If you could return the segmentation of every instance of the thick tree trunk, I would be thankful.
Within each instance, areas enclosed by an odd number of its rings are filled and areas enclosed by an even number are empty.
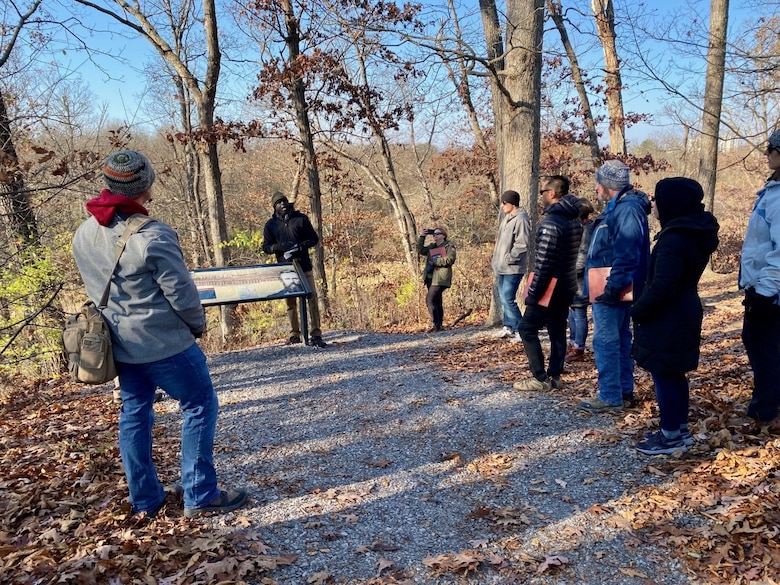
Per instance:
[[[540,150],[541,59],[544,4],[544,0],[510,0],[507,4],[507,46],[504,75],[504,85],[507,91],[501,106],[502,130],[498,137],[503,146],[502,157],[499,161],[501,191],[512,188],[520,194],[521,204],[528,212],[534,225],[538,215],[537,209]]]
[[[605,62],[605,71],[606,99],[609,121],[610,151],[616,154],[626,154],[625,125],[625,119],[622,98],[622,82],[620,72],[620,65],[615,41],[616,37],[614,18],[613,0],[592,0],[592,7],[599,37],[602,45]]]
[[[493,66],[491,84],[493,94],[499,173],[499,191],[516,190],[521,196],[521,205],[526,208],[534,224],[538,215],[537,208],[540,150],[540,134],[542,39],[544,12],[544,0],[508,0],[506,6],[506,51],[500,59],[502,45],[498,22],[495,0],[480,0],[480,5],[488,50]],[[486,325],[498,325],[499,319],[496,286],[494,282],[491,301],[491,309]]]
[[[704,190],[706,208],[711,211],[714,209],[716,178],[718,159],[719,133],[724,83],[729,0],[711,0],[710,13],[710,26],[704,101],[702,120],[702,134],[698,170],[698,179]]]

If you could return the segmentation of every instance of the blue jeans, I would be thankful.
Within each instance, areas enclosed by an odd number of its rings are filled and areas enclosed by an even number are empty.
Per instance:
[[[569,341],[572,346],[578,349],[584,349],[588,333],[588,328],[587,307],[571,307],[568,313]]]
[[[618,306],[611,306],[600,303],[592,303],[592,313],[594,329],[592,340],[598,374],[599,389],[598,398],[610,405],[622,405],[624,396],[633,396],[634,384],[633,372],[634,362],[631,356],[632,336],[630,325],[630,313],[631,303],[620,302]]]
[[[513,333],[518,331],[519,323],[522,317],[521,313],[516,301],[516,296],[523,274],[498,274],[497,278],[498,292],[501,304],[503,316],[503,325],[511,330]]]
[[[681,425],[688,425],[689,397],[689,383],[684,372],[663,374],[651,372],[653,380],[660,413],[660,426],[662,430],[673,432],[680,430]]]
[[[157,386],[179,402],[183,415],[181,442],[181,483],[184,490],[184,505],[188,508],[203,506],[220,495],[212,454],[218,408],[218,402],[206,363],[206,358],[199,346],[194,342],[190,348],[172,357],[149,363],[135,364],[118,362],[117,367],[121,385],[122,405],[119,422],[119,444],[134,513],[157,511],[166,496],[158,478],[152,455],[152,428],[154,421],[153,400]]]

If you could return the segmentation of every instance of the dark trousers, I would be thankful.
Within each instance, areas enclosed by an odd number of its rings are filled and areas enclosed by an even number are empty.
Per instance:
[[[438,330],[442,328],[443,318],[444,313],[443,308],[443,294],[447,287],[436,285],[427,284],[428,290],[426,297],[426,303],[434,328]]]
[[[777,416],[780,405],[780,307],[774,307],[769,311],[762,311],[760,315],[752,317],[746,316],[743,322],[742,337],[754,376],[754,388],[747,412],[749,417],[766,422],[774,420]]]
[[[660,414],[660,425],[661,429],[672,432],[678,431],[682,425],[687,425],[688,421],[689,397],[689,385],[685,373],[667,373],[661,374],[651,372],[654,383]]]
[[[533,376],[538,380],[542,381],[549,377],[558,377],[563,371],[567,342],[566,337],[569,300],[552,298],[549,308],[536,305],[527,305],[519,324],[518,331],[522,339],[530,370]],[[550,350],[549,367],[545,370],[544,356],[538,334],[542,327],[546,327],[550,342]]]

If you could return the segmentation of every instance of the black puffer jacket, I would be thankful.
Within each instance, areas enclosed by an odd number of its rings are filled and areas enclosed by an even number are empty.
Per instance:
[[[263,249],[266,254],[275,253],[278,262],[287,262],[282,255],[296,245],[301,248],[294,253],[291,259],[297,259],[303,271],[308,272],[312,270],[312,265],[309,255],[309,249],[318,244],[319,238],[308,217],[299,211],[292,209],[286,216],[282,217],[275,213],[265,225],[263,237]]]
[[[661,180],[656,186],[655,199],[661,225],[650,260],[648,278],[640,297],[633,305],[631,312],[634,322],[633,356],[640,367],[654,373],[677,373],[695,370],[698,365],[703,311],[697,289],[698,283],[712,253],[717,248],[719,227],[714,215],[704,211],[702,203],[703,193],[700,185],[691,179],[679,177]]]
[[[526,304],[536,304],[546,291],[553,277],[558,279],[551,302],[569,305],[573,296],[577,290],[577,279],[576,262],[582,234],[582,224],[579,216],[581,204],[576,196],[569,194],[547,208],[542,219],[537,227],[535,242],[535,253],[533,267],[534,276],[528,287],[528,295],[525,300]]]
[[[584,280],[588,249],[595,224],[594,220],[587,220],[583,225],[582,235],[577,257],[576,266],[578,287],[570,306],[576,308],[582,308],[586,307],[590,304],[588,296],[584,291]]]

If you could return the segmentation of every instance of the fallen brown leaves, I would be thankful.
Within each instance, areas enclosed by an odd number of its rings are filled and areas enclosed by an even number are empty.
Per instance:
[[[39,384],[19,385],[0,399],[0,581],[6,583],[242,583],[275,584],[274,571],[297,561],[296,554],[275,554],[252,528],[249,519],[229,514],[221,533],[181,517],[181,503],[170,499],[156,519],[130,516],[117,445],[117,411],[106,395],[63,384]],[[776,583],[780,567],[780,440],[748,424],[742,413],[749,398],[752,376],[740,341],[741,307],[733,290],[733,276],[710,278],[701,289],[707,307],[700,369],[691,375],[693,430],[698,445],[680,458],[647,458],[646,477],[621,499],[587,509],[595,520],[636,535],[637,546],[648,540],[680,560],[688,574],[699,583]],[[421,550],[421,562],[434,576],[447,574],[473,577],[483,571],[501,571],[507,582],[524,582],[531,575],[553,574],[572,564],[568,558],[553,551],[538,556],[523,552],[518,532],[547,523],[536,509],[515,506],[511,507],[485,506],[472,510],[467,520],[487,523],[506,538],[475,538],[468,543],[474,548],[425,558]],[[494,360],[498,341],[435,345],[427,356],[446,376],[461,370],[476,373],[508,383],[516,381],[518,363],[524,363],[522,348],[502,343],[503,369]],[[637,438],[658,422],[650,380],[646,374],[637,370],[637,392],[645,401],[617,421],[617,433],[587,428],[583,436],[606,444]],[[518,464],[510,454],[492,452],[467,463],[467,469],[496,484]],[[178,437],[163,436],[159,429],[155,437],[157,465],[164,484],[178,479]],[[576,363],[564,377],[565,394],[574,400],[592,391],[595,372],[590,362]],[[366,585],[411,585],[415,580],[382,555]],[[353,490],[327,489],[322,497],[347,506],[368,494]],[[328,571],[310,575],[309,583],[326,585],[340,581]],[[583,530],[571,525],[558,533],[575,544],[582,539]],[[375,541],[365,551],[392,552],[396,545]],[[648,579],[638,568],[620,567],[620,572],[630,578]],[[567,486],[563,478],[530,487],[536,490]],[[366,464],[382,469],[393,463],[380,454]],[[462,466],[460,454],[442,454],[443,459]]]
[[[780,570],[780,441],[749,422],[744,413],[752,389],[752,373],[740,339],[742,310],[733,275],[707,274],[699,287],[705,306],[705,315],[700,368],[689,376],[691,384],[692,429],[698,445],[681,458],[648,458],[647,473],[667,480],[659,487],[636,486],[636,491],[618,501],[614,507],[594,506],[588,512],[597,515],[613,515],[608,522],[621,529],[638,531],[681,561],[689,574],[701,582],[716,584],[776,583]],[[517,362],[526,363],[522,349],[494,339],[444,346],[436,362],[442,369],[484,374],[504,382],[516,382]],[[637,392],[646,401],[617,424],[622,435],[637,438],[658,422],[651,380],[649,374],[636,370]],[[579,363],[563,379],[566,394],[575,399],[592,392],[596,373],[591,365]],[[496,369],[496,343],[501,343],[502,361],[509,366],[505,369]],[[490,470],[489,458],[475,464],[483,475]],[[619,569],[628,576],[646,578],[641,572],[630,569]],[[482,510],[474,513],[475,517],[488,517],[496,511]],[[536,560],[538,570],[552,566],[555,560],[540,563]]]
[[[41,383],[4,393],[0,409],[0,446],[4,455],[0,461],[0,583],[96,583],[165,582],[182,584],[223,582],[240,583],[250,574],[255,582],[273,584],[272,571],[296,561],[297,555],[272,555],[256,534],[238,529],[227,534],[210,531],[197,522],[183,519],[180,502],[169,499],[155,519],[131,515],[117,445],[117,407],[111,404],[110,392],[102,395],[65,384],[49,385]],[[163,481],[178,478],[178,437],[155,436],[157,465]],[[246,526],[240,517],[234,521],[238,528]]]

